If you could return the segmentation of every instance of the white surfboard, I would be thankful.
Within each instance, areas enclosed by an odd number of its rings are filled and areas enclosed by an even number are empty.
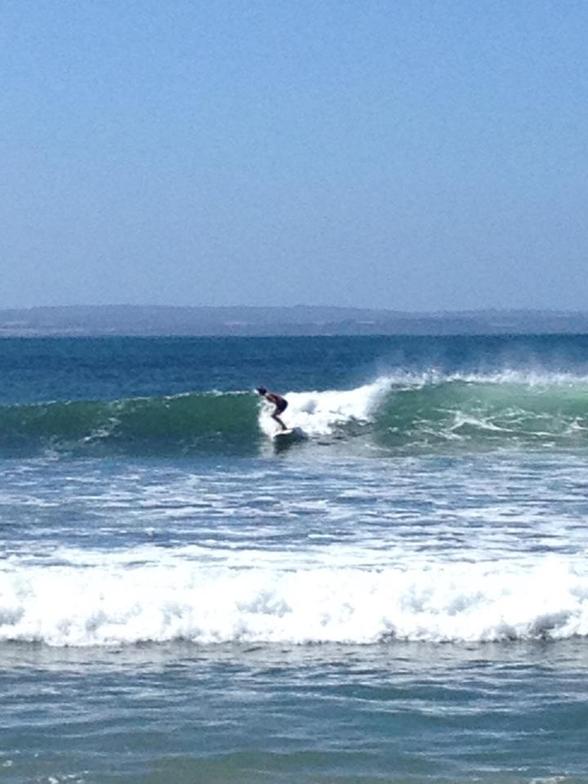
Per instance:
[[[302,429],[298,427],[290,428],[286,430],[281,430],[273,434],[272,438],[276,443],[283,444],[291,443],[305,439],[306,435]]]

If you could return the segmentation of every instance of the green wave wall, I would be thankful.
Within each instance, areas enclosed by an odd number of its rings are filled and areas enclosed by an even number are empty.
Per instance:
[[[375,439],[381,446],[422,448],[431,447],[475,448],[551,445],[565,447],[588,446],[588,382],[539,384],[453,380],[446,380],[439,383],[426,384],[420,387],[392,390],[374,415],[372,424]]]
[[[174,455],[205,451],[249,452],[256,449],[260,434],[257,424],[258,402],[254,395],[205,393],[163,398],[136,398],[110,402],[76,401],[0,407],[0,451],[3,455],[40,452],[51,450],[76,456],[127,455]]]

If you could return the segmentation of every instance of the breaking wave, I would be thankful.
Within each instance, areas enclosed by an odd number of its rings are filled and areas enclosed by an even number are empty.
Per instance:
[[[127,553],[128,562],[123,558],[107,563],[98,556],[93,564],[89,555],[51,566],[9,562],[0,570],[0,641],[40,642],[55,646],[122,645],[183,640],[201,644],[243,642],[306,644],[335,642],[339,643],[374,644],[395,640],[440,642],[557,639],[588,636],[588,577],[584,563],[554,557],[539,563],[441,563],[375,568],[313,566],[292,568],[287,552],[280,562],[265,562],[259,553],[254,568],[223,564],[214,565],[199,555],[157,552],[151,554]]]
[[[283,418],[290,427],[301,427],[310,438],[297,448],[331,445],[361,447],[382,452],[451,449],[473,450],[518,447],[582,448],[588,446],[588,378],[567,375],[518,373],[513,371],[486,375],[446,374],[396,375],[350,390],[287,392],[289,406]],[[256,394],[246,392],[226,393],[208,392],[167,397],[135,398],[116,401],[74,401],[0,407],[0,455],[27,454],[50,450],[77,456],[191,454],[206,451],[253,455],[266,445],[276,426]]]

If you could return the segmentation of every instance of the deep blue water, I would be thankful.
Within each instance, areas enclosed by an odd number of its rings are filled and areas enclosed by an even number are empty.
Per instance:
[[[588,336],[550,335],[546,336],[484,337],[472,336],[438,337],[405,336],[399,337],[359,336],[355,337],[189,338],[75,338],[3,339],[0,345],[0,403],[85,399],[112,400],[135,396],[171,395],[216,389],[222,391],[251,390],[264,382],[278,389],[305,390],[350,389],[397,370],[419,373],[436,370],[442,373],[492,372],[500,369],[538,370],[552,373],[573,372],[583,376],[588,375]]]
[[[585,562],[588,514],[588,340],[586,336],[494,338],[56,339],[0,340],[0,694],[0,780],[10,782],[432,782],[588,782],[586,731],[588,724],[588,568]],[[274,424],[253,389],[261,383],[287,396],[286,423],[302,428],[307,439],[278,450],[272,438]]]

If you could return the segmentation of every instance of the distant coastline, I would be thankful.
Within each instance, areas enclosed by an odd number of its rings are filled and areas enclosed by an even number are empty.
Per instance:
[[[352,335],[426,335],[581,334],[588,333],[588,312],[537,311],[523,310],[495,310],[415,313],[389,310],[318,306],[268,307],[229,306],[223,307],[194,307],[106,305],[90,306],[35,307],[28,309],[0,309],[0,337],[16,337],[183,336],[267,336]]]

